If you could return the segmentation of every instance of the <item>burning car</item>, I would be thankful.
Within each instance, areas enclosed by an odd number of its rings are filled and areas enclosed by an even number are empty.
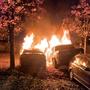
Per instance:
[[[67,68],[69,65],[71,58],[72,58],[77,54],[84,51],[83,50],[82,48],[74,48],[71,44],[69,45],[60,45],[56,46],[53,48],[53,52],[52,59],[53,65],[55,68],[66,69],[67,69]]]
[[[24,50],[20,57],[20,59],[21,69],[25,72],[30,73],[32,75],[36,75],[42,71],[42,70],[45,71],[46,69],[46,58],[44,54],[44,53],[37,49],[32,49],[30,50]]]
[[[78,81],[82,84],[87,88],[90,90],[90,55],[79,54],[75,56],[70,64],[69,70],[70,72],[70,78],[71,80],[74,79]]]
[[[46,59],[47,63],[46,61],[47,66],[51,66],[52,64],[51,57],[52,51],[53,53],[52,48],[58,45],[65,45],[72,44],[71,40],[70,39],[69,31],[68,30],[64,30],[63,33],[62,37],[57,35],[58,34],[55,34],[51,35],[51,38],[46,37],[48,36],[42,38],[40,35],[40,39],[41,38],[39,41],[37,37],[37,39],[35,39],[36,37],[34,33],[30,34],[28,34],[26,35],[22,44],[22,45],[21,49],[20,54],[22,54],[23,50],[32,48],[36,48],[42,51],[45,55],[47,60]]]

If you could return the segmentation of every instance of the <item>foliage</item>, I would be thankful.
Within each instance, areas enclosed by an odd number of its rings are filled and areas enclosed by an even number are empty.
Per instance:
[[[74,18],[75,23],[74,21],[75,24],[74,24],[76,28],[77,29],[75,29],[78,34],[82,37],[84,37],[90,34],[90,6],[88,2],[86,1],[88,0],[80,0],[80,3],[76,6],[72,6],[72,8],[71,13]]]
[[[30,0],[28,3],[28,0],[24,1],[25,0],[14,0],[16,1],[12,0],[7,0],[9,1],[5,1],[1,3],[0,4],[0,38],[7,38],[8,34],[8,24],[10,23],[14,24],[15,28],[14,26],[15,31],[14,29],[15,33],[15,35],[16,35],[21,32],[24,31],[24,24],[27,17],[31,15],[32,17],[33,15],[33,19],[36,18],[37,18],[38,14],[36,13],[40,12],[41,5],[43,4],[43,0]],[[10,1],[12,2],[9,2]]]

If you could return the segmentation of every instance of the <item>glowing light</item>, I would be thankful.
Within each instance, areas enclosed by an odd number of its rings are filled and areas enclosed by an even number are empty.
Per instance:
[[[86,63],[84,62],[81,64],[86,67]]]
[[[51,48],[57,45],[60,45],[61,44],[60,41],[56,35],[53,35],[50,41],[49,40],[50,48]]]
[[[74,62],[74,63],[79,64],[80,64],[80,60],[81,59],[77,58],[76,59]]]
[[[22,47],[23,49],[27,49],[31,48],[31,46],[33,42],[34,35],[32,33],[30,36],[26,36],[24,39],[24,42]]]
[[[66,44],[64,45],[68,44],[72,44],[71,41],[69,37],[70,35],[69,36],[69,31],[65,30],[67,31],[64,31],[64,34],[61,40],[62,44]]]
[[[32,45],[32,44],[34,41],[34,34],[32,34],[29,36],[27,35],[24,39],[24,41],[22,45],[22,49],[20,53],[21,55],[23,51],[25,49],[35,48],[40,49],[43,53],[44,51],[45,56],[46,54],[47,63],[46,61],[47,65],[47,66],[51,66],[52,64],[52,60],[50,60],[50,57],[53,51],[52,52],[52,48],[58,45],[64,45],[62,44],[66,45],[71,44],[71,41],[69,37],[69,31],[64,31],[64,34],[62,38],[61,39],[56,36],[57,35],[52,35],[51,39],[48,41],[46,38],[42,39],[41,37],[41,41],[35,45]]]
[[[24,49],[28,49],[31,48],[32,42],[33,44],[34,35],[32,33],[29,37],[28,34],[24,39],[24,41],[22,45],[22,47],[20,51],[20,55],[23,53]]]
[[[41,41],[41,42],[36,45],[35,44],[35,48],[37,48],[44,52],[45,52],[45,51],[48,47],[48,42],[46,38],[42,40]]]

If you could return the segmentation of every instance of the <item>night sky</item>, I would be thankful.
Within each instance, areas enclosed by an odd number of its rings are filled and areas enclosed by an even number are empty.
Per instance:
[[[45,0],[45,2],[44,3],[47,11],[50,19],[52,20],[50,21],[57,23],[61,21],[62,21],[63,18],[70,16],[70,9],[72,5],[77,5],[79,2],[79,0]]]

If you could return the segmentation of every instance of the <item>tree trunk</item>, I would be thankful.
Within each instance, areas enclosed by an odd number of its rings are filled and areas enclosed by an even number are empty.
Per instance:
[[[87,43],[86,45],[87,41],[86,43],[87,39],[87,35],[84,39],[84,54],[86,54],[86,53]]]
[[[14,69],[15,67],[14,54],[14,25],[13,24],[9,24],[8,26],[9,32],[9,38],[10,50],[10,69]]]

